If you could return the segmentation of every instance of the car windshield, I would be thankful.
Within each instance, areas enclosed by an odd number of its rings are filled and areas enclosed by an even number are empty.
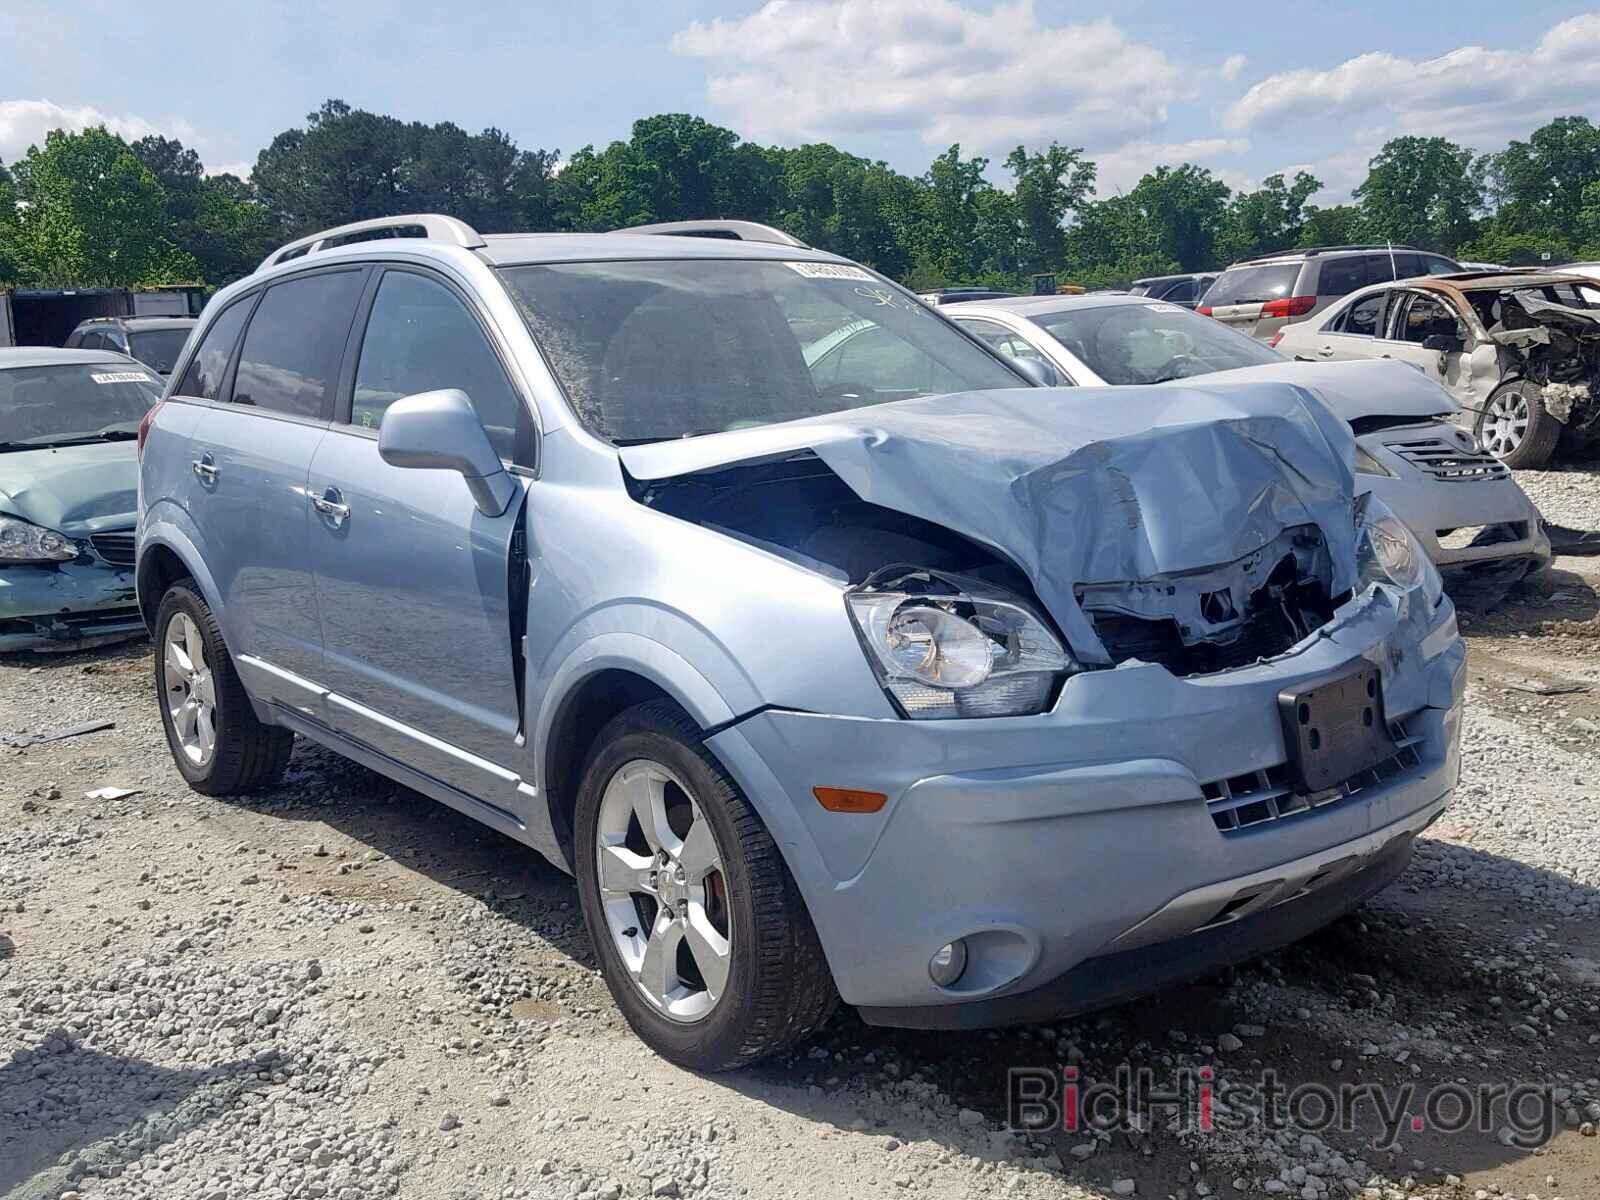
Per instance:
[[[504,268],[502,275],[579,417],[595,434],[621,445],[710,434],[836,412],[927,394],[1026,386],[1023,379],[912,295],[855,265],[797,261],[703,259],[564,263]]]
[[[1218,371],[1284,361],[1281,355],[1253,339],[1181,307],[1161,302],[1086,307],[1032,315],[1032,320],[1045,329],[1109,385],[1150,384]]]
[[[0,449],[34,448],[75,442],[136,437],[139,422],[161,395],[161,380],[137,364],[107,362],[0,369]]]
[[[1297,262],[1278,265],[1252,266],[1231,268],[1221,273],[1200,302],[1205,306],[1213,308],[1234,304],[1257,303],[1289,296],[1300,274],[1301,266]]]
[[[131,356],[163,374],[170,374],[191,330],[185,327],[134,332],[129,334]]]

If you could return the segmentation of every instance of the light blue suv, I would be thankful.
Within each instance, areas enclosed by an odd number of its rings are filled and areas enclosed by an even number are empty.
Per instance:
[[[298,733],[477,818],[571,870],[607,985],[636,1032],[666,1057],[698,1069],[732,1068],[789,1045],[820,1025],[841,998],[879,1025],[967,1027],[1055,1017],[1124,998],[1282,944],[1338,916],[1397,876],[1456,785],[1465,653],[1434,568],[1382,504],[1353,499],[1351,433],[1306,390],[1282,383],[1102,390],[1097,406],[1037,382],[891,281],[760,225],[708,222],[614,234],[481,236],[455,219],[422,214],[346,226],[292,243],[213,299],[141,436],[138,598],[156,641],[156,692],[177,768],[202,793],[239,793],[275,782]]]

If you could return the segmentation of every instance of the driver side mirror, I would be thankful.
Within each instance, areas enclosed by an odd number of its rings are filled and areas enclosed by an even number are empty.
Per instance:
[[[1422,343],[1423,349],[1443,353],[1452,353],[1464,350],[1466,341],[1458,335],[1450,334],[1434,334],[1425,338]]]
[[[1060,385],[1060,375],[1052,365],[1038,358],[1024,357],[1013,357],[1008,360],[1017,370],[1030,380],[1034,386],[1045,387],[1054,387]]]
[[[406,396],[390,405],[384,413],[379,428],[378,448],[381,459],[393,466],[403,468],[451,470],[462,476],[480,512],[495,518],[506,511],[517,489],[495,450],[466,394],[458,389],[443,389]]]

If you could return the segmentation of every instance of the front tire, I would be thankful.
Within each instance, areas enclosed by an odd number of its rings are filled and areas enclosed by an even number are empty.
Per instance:
[[[1496,389],[1477,417],[1475,431],[1481,445],[1511,469],[1534,468],[1543,465],[1552,455],[1562,431],[1562,424],[1549,414],[1544,405],[1541,389],[1530,380],[1513,380]]]
[[[241,683],[213,613],[191,579],[175,582],[162,598],[155,621],[155,681],[164,729],[176,766],[193,790],[209,795],[233,795],[268,787],[282,778],[292,752],[293,732],[259,722]]]
[[[777,847],[735,782],[703,745],[699,729],[675,704],[657,700],[625,711],[603,729],[584,768],[575,810],[576,871],[582,910],[609,991],[636,1034],[659,1055],[700,1072],[733,1069],[771,1055],[811,1035],[831,1015],[838,997],[810,916]]]

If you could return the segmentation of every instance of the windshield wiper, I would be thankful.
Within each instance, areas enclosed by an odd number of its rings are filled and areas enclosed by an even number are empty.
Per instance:
[[[63,436],[48,436],[44,438],[22,442],[5,443],[7,447],[32,449],[43,448],[54,448],[105,442],[136,440],[138,435],[135,431],[111,428],[92,433]]]

